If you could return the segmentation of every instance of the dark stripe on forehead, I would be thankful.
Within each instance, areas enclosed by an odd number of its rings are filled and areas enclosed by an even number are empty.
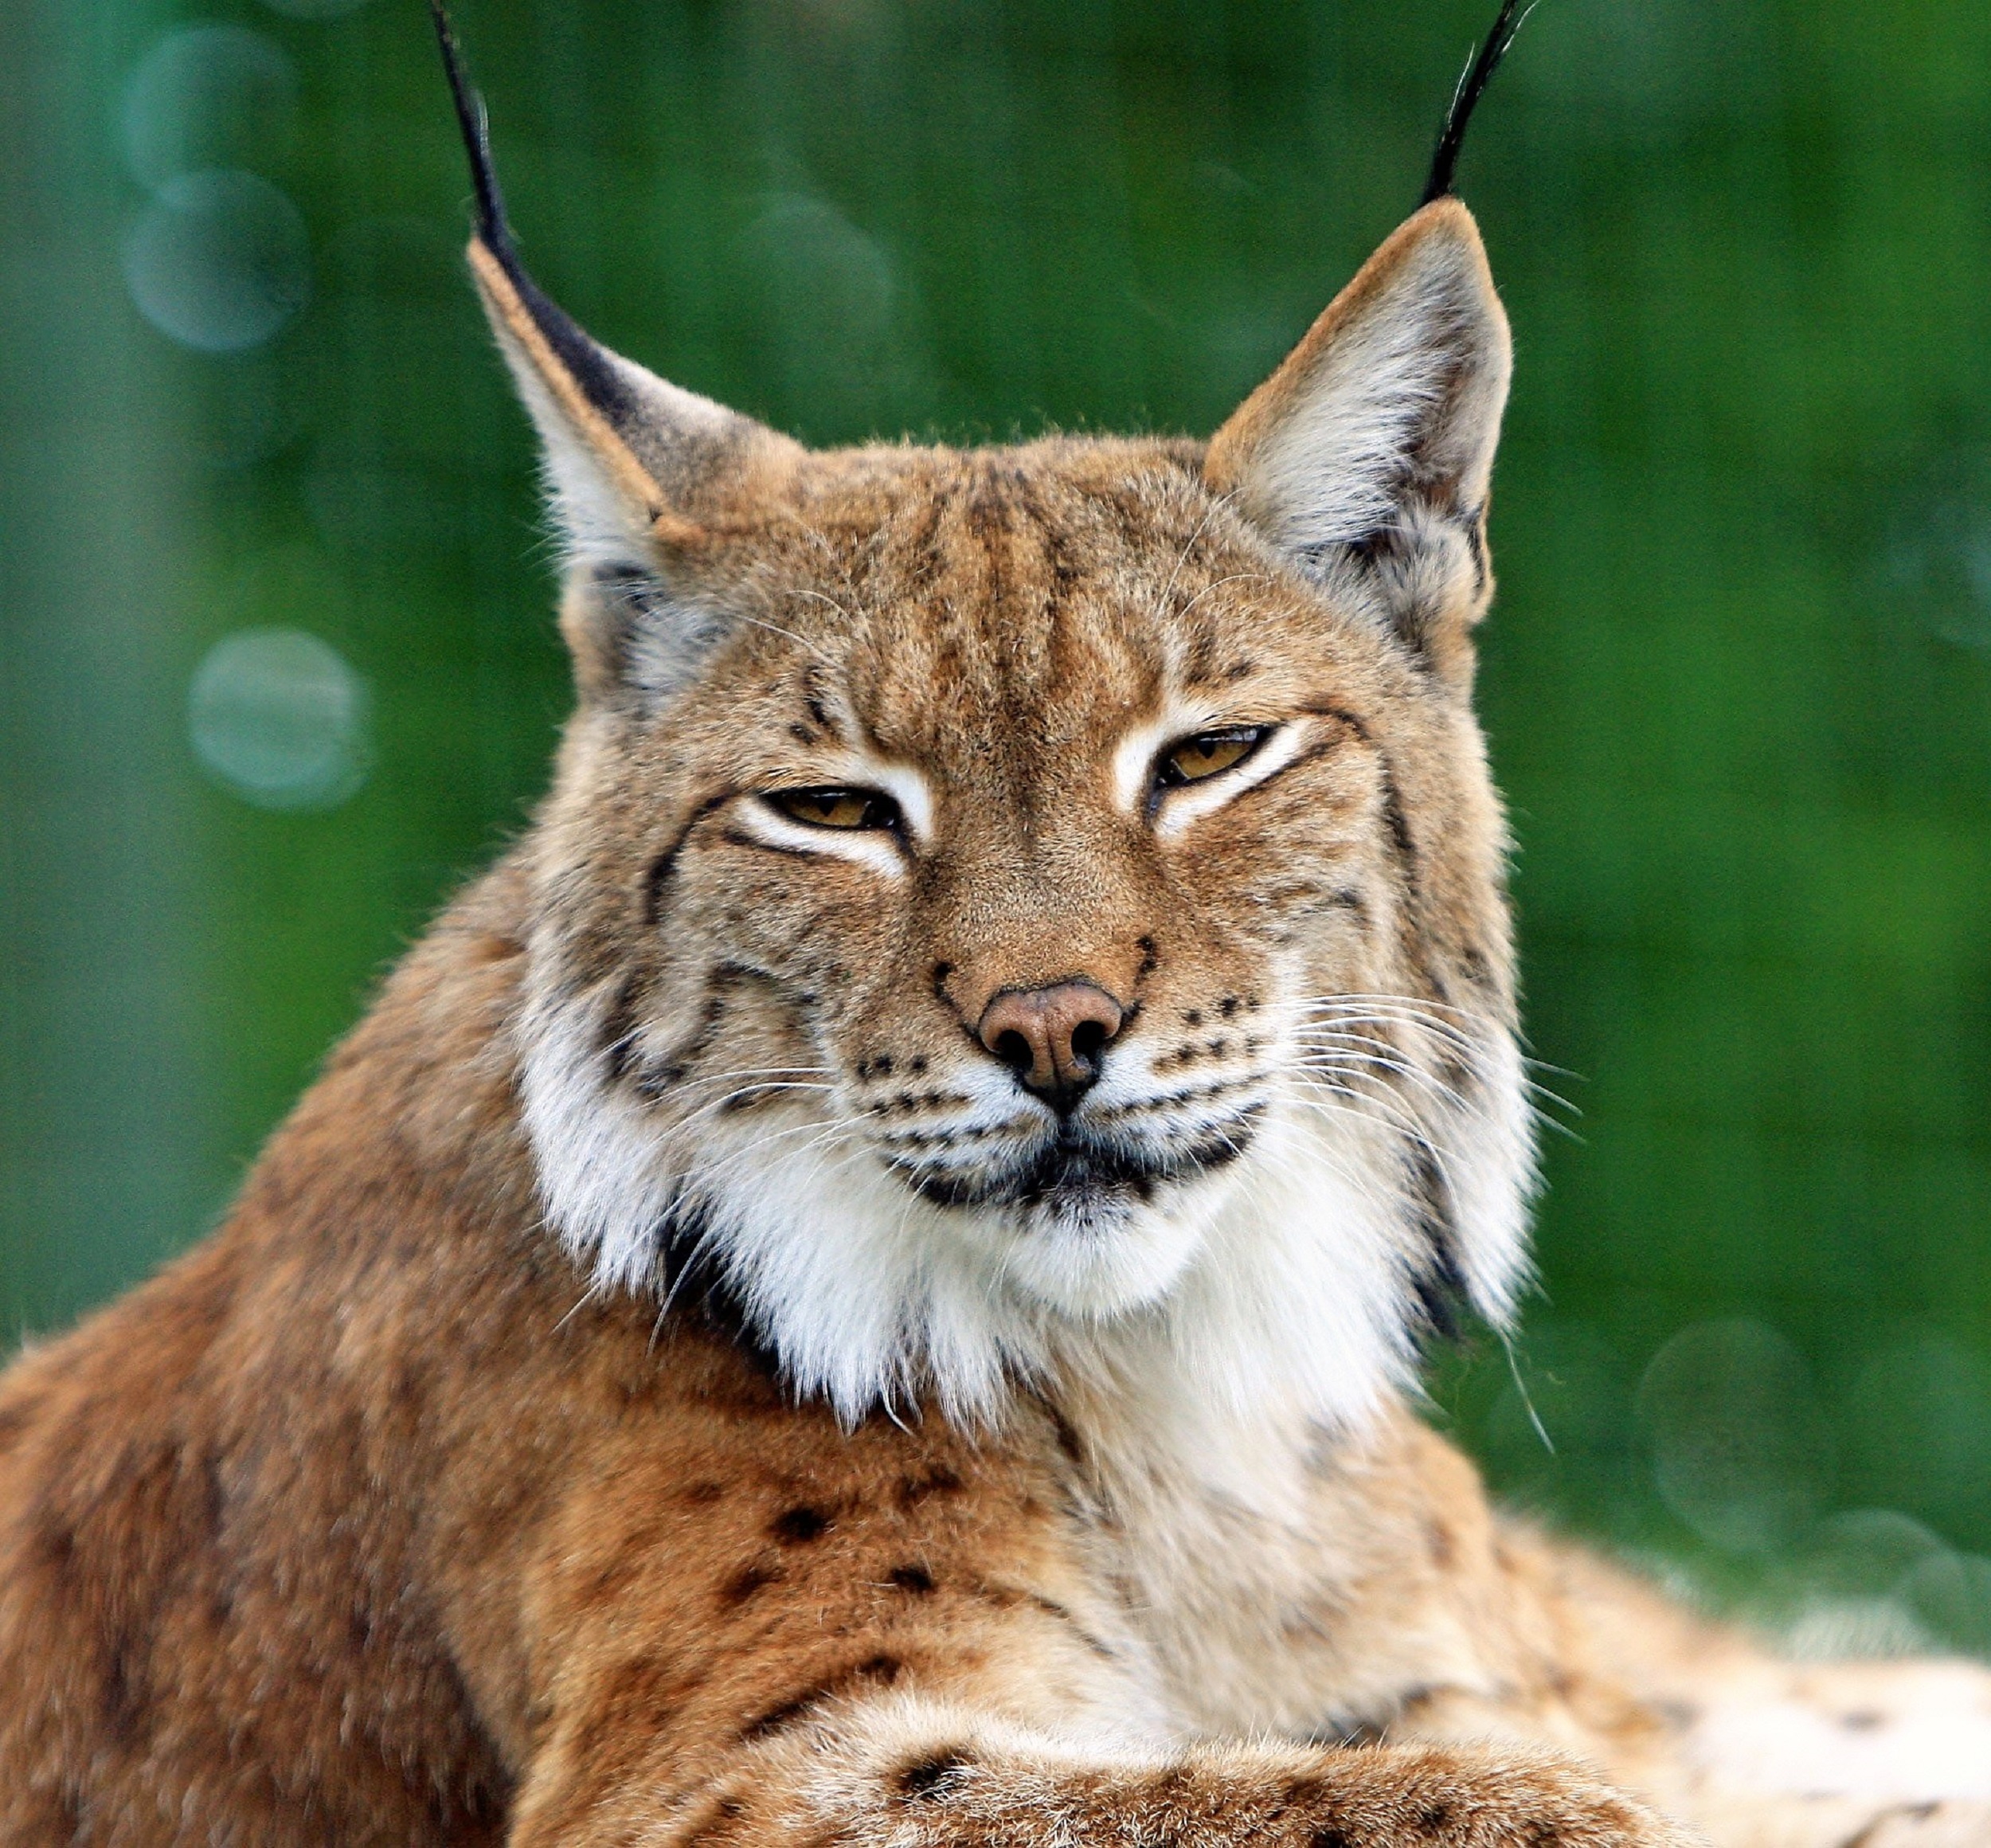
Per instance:
[[[1015,479],[1015,503],[1019,513],[1039,532],[1050,577],[1049,601],[1054,621],[1082,575],[1074,558],[1070,534],[1065,525],[1046,509],[1029,475],[1019,471]]]

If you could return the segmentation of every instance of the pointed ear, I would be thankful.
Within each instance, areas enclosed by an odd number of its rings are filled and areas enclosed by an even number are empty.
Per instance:
[[[561,621],[585,690],[602,690],[628,672],[640,653],[647,691],[660,693],[681,677],[713,624],[673,592],[720,527],[735,526],[780,493],[800,447],[750,419],[668,382],[597,343],[541,292],[504,242],[495,249],[480,236],[470,243],[468,257],[499,343],[541,438],[546,483],[573,577]]]
[[[745,523],[782,492],[801,454],[799,445],[706,399],[671,385],[597,343],[539,288],[518,259],[493,164],[483,100],[469,81],[444,0],[429,0],[437,42],[471,171],[477,224],[468,258],[499,343],[542,438],[547,483],[567,550],[571,578],[561,618],[583,695],[662,695],[683,682],[721,625],[695,593],[695,558],[719,530]]]
[[[1448,672],[1467,660],[1466,636],[1492,594],[1484,546],[1484,522],[1492,464],[1511,369],[1510,335],[1473,217],[1454,198],[1428,204],[1392,234],[1315,323],[1291,354],[1215,434],[1206,454],[1206,480],[1337,601],[1377,621]]]

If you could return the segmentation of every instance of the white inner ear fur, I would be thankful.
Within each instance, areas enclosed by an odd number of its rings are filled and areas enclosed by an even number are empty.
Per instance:
[[[555,397],[527,354],[500,329],[499,345],[541,440],[542,479],[569,565],[591,570],[655,570],[657,560],[651,539],[651,510],[633,504]],[[694,444],[718,439],[733,415],[713,401],[676,386],[603,348],[600,357],[620,374],[644,409],[646,426],[659,440]]]
[[[1509,364],[1504,326],[1474,248],[1440,232],[1413,246],[1375,300],[1364,305],[1320,354],[1290,403],[1245,458],[1238,487],[1242,504],[1278,544],[1296,551],[1355,542],[1394,523],[1402,487],[1414,464],[1447,483],[1455,506],[1476,510],[1487,493]]]

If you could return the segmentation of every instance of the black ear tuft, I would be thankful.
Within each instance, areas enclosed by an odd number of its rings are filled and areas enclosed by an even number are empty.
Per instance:
[[[1454,173],[1469,122],[1491,78],[1533,9],[1534,0],[1524,6],[1519,0],[1504,0],[1491,33],[1462,75],[1439,137],[1420,205],[1426,205],[1453,193]]]
[[[430,0],[432,17],[471,173],[476,204],[476,229],[479,237],[509,271],[516,266],[510,233],[490,150],[487,113],[481,95],[468,83],[460,48],[444,0]]]
[[[443,0],[430,0],[431,12],[471,174],[475,201],[475,236],[508,280],[528,315],[587,399],[614,425],[626,426],[634,410],[628,386],[602,348],[542,290],[525,268],[516,250],[490,150],[487,116],[481,95],[467,80],[459,44]]]

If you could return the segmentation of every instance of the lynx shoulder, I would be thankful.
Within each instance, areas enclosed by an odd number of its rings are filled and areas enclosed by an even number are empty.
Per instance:
[[[1516,1027],[1502,820],[1471,705],[1473,632],[1492,596],[1485,512],[1510,365],[1508,327],[1471,215],[1439,197],[1402,225],[1211,442],[1054,438],[1008,448],[808,451],[599,346],[532,284],[482,165],[472,269],[544,452],[569,565],[561,619],[578,688],[550,797],[526,838],[444,914],[272,1141],[219,1233],[0,1383],[0,1842],[1024,1848],[1658,1848],[1696,1826],[1739,1848],[1991,1839],[1991,1679],[1961,1664],[1793,1668],[1489,1509],[1470,1465],[1404,1410],[1419,1344],[1464,1306],[1504,1323],[1523,1278],[1531,1150]]]

